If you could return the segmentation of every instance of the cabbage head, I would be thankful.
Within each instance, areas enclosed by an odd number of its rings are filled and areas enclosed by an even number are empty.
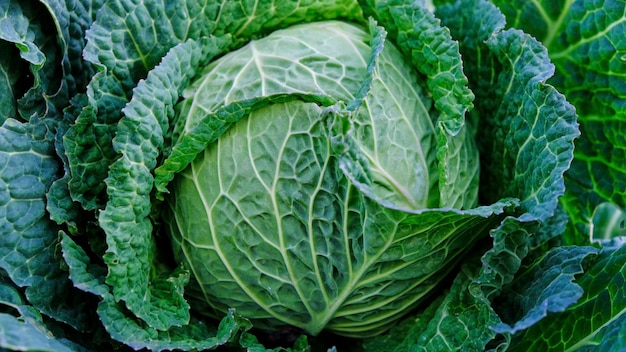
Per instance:
[[[477,209],[479,157],[472,127],[459,116],[453,134],[433,105],[433,99],[421,77],[391,41],[386,41],[386,32],[371,20],[369,27],[338,21],[319,21],[278,30],[212,62],[185,90],[176,112],[180,122],[174,135],[183,137],[226,104],[253,101],[254,109],[231,125],[174,178],[167,201],[170,209],[165,217],[178,260],[192,273],[193,283],[188,292],[202,312],[219,318],[230,308],[253,320],[256,327],[274,328],[281,324],[299,327],[316,336],[324,328],[343,335],[364,336],[379,333],[430,295],[493,221],[493,214],[502,212],[503,204]]]
[[[73,351],[177,351],[230,350],[303,352],[312,350],[385,351],[452,351],[572,349],[605,340],[598,348],[626,348],[619,340],[626,310],[623,288],[626,245],[614,237],[623,233],[623,109],[624,45],[624,2],[619,0],[562,2],[501,0],[0,0],[0,75],[0,350]],[[557,88],[582,112],[580,131],[575,108]],[[583,129],[578,149],[573,143]],[[604,241],[590,246],[592,236]]]

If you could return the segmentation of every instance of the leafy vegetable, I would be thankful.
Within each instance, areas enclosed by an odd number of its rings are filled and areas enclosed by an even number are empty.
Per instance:
[[[372,49],[365,45],[366,32],[341,22],[318,22],[278,31],[216,61],[202,78],[190,85],[179,113],[191,132],[197,124],[215,124],[214,105],[266,96],[273,100],[235,123],[178,175],[169,199],[172,214],[166,217],[182,259],[198,281],[196,296],[225,311],[231,306],[255,321],[265,317],[278,319],[316,335],[324,328],[347,335],[372,334],[420,300],[442,279],[469,242],[481,233],[493,213],[501,213],[505,204],[465,211],[436,210],[424,212],[429,207],[471,206],[476,197],[477,158],[472,165],[474,143],[463,143],[460,151],[469,166],[459,171],[451,192],[437,176],[448,177],[448,171],[437,167],[435,131],[428,111],[430,103],[416,87],[417,76],[403,63],[401,55],[393,46],[382,47],[382,32],[374,33]],[[450,204],[448,193],[459,193],[462,184],[466,189]],[[282,97],[292,91],[304,100]],[[223,80],[224,72],[236,72],[235,76]],[[192,134],[182,131],[180,141]],[[336,48],[347,48],[339,56]]]
[[[515,0],[410,1],[406,0],[240,1],[0,0],[0,109],[0,349],[44,351],[245,349],[252,351],[348,350],[353,351],[624,350],[625,183],[625,2],[618,0],[519,1]]]
[[[582,297],[575,297],[576,302],[569,306],[566,311],[564,306],[556,310],[560,313],[552,319],[541,320],[513,338],[511,350],[525,350],[537,348],[541,349],[560,350],[596,349],[610,351],[617,351],[624,348],[624,307],[625,300],[623,280],[624,276],[624,250],[622,239],[606,243],[592,267],[579,278],[578,283],[587,290],[579,290]],[[596,304],[603,301],[607,304]]]

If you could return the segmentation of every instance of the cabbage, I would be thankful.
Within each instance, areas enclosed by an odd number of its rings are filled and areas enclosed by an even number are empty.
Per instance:
[[[0,350],[42,351],[141,350],[357,351],[506,351],[596,349],[610,351],[625,350],[624,239],[625,179],[624,100],[626,4],[619,0],[525,1],[517,0],[303,0],[299,1],[191,0],[0,0],[0,241]]]
[[[418,76],[391,42],[385,41],[382,29],[371,26],[371,34],[352,24],[324,21],[282,29],[214,61],[185,91],[176,116],[184,121],[182,136],[225,103],[270,96],[271,101],[234,123],[176,176],[167,199],[171,210],[166,217],[178,257],[195,279],[189,295],[210,306],[205,312],[219,316],[232,307],[259,326],[273,327],[278,322],[302,328],[315,336],[325,328],[336,333],[359,336],[379,333],[417,304],[423,301],[469,249],[506,204],[476,209],[479,162],[477,148],[468,125],[462,125],[456,137],[460,143],[454,155],[443,153],[437,161],[438,141],[444,139],[445,131],[435,126],[438,115]],[[455,162],[454,168],[446,170],[445,164]]]

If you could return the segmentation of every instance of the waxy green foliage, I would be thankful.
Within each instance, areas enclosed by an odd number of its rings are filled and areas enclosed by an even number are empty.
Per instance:
[[[623,210],[626,206],[626,182],[623,176],[626,169],[626,153],[624,139],[626,128],[626,87],[623,82],[626,69],[626,40],[623,35],[626,28],[626,3],[618,0],[602,1],[539,1],[531,3],[516,1],[493,1],[500,5],[511,26],[522,29],[536,36],[548,49],[549,55],[556,68],[556,74],[551,81],[576,107],[582,135],[577,141],[575,150],[576,156],[566,176],[567,192],[560,202],[571,217],[567,240],[577,244],[585,243],[591,237],[602,238],[605,234],[593,226],[595,214],[603,204],[614,204],[617,218],[623,218]],[[624,236],[624,224],[618,221],[608,232],[614,231]]]
[[[0,0],[0,350],[46,351],[246,349],[252,351],[348,350],[353,351],[624,350],[626,316],[624,234],[626,162],[625,151],[626,4],[619,0],[520,1],[516,0],[325,0],[321,1],[161,0]]]

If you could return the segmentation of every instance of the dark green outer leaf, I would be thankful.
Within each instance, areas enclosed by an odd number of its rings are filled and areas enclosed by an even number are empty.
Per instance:
[[[497,6],[507,18],[507,25],[514,28],[523,29],[528,33],[549,47],[559,35],[559,27],[563,25],[565,17],[574,1],[570,0],[543,0],[535,1],[513,0],[492,0],[491,2]]]
[[[481,175],[481,191],[484,199],[491,200],[514,195],[521,198],[523,215],[516,219],[507,219],[500,229],[494,232],[494,249],[488,252],[484,259],[486,276],[480,280],[483,284],[492,285],[495,293],[498,286],[510,281],[526,254],[530,243],[529,234],[535,232],[537,220],[543,221],[551,217],[557,206],[557,198],[564,193],[563,174],[572,160],[573,139],[578,135],[573,107],[552,87],[545,83],[553,71],[545,50],[539,43],[527,35],[515,30],[500,31],[504,25],[504,18],[494,6],[485,1],[457,1],[455,5],[438,9],[440,16],[450,28],[454,36],[459,38],[467,72],[472,86],[477,93],[476,106],[480,127],[478,137],[483,168]],[[474,13],[462,11],[462,8],[474,9]],[[456,20],[453,15],[463,13],[462,18]],[[504,187],[492,187],[498,183]],[[500,281],[491,275],[500,276]]]
[[[609,243],[601,251],[597,258],[577,281],[584,291],[582,297],[572,306],[563,312],[553,314],[513,337],[510,351],[548,350],[553,351],[623,351],[626,347],[626,339],[624,339],[624,324],[626,320],[626,287],[625,283],[626,265],[626,247],[623,240],[616,240],[613,244]]]
[[[46,52],[47,58],[45,68],[52,73],[46,73],[46,80],[50,80],[53,74],[55,78],[52,82],[57,85],[49,87],[45,92],[48,103],[46,115],[56,120],[59,124],[62,119],[62,110],[68,105],[71,98],[78,93],[82,93],[95,72],[94,65],[83,60],[82,51],[86,42],[85,33],[95,19],[95,12],[101,7],[105,0],[40,0],[41,6],[37,9],[39,21],[48,21],[47,15],[50,15],[49,24],[44,30],[44,36],[51,32],[57,33],[54,41],[52,36],[47,36],[51,42],[58,46],[58,54],[52,57]],[[47,13],[44,18],[43,13]]]
[[[564,191],[563,174],[568,168],[572,159],[573,140],[579,135],[574,108],[551,86],[544,83],[552,73],[553,68],[543,47],[531,37],[520,32],[507,30],[489,40],[487,44],[503,65],[504,71],[499,78],[498,86],[510,88],[497,93],[502,94],[502,101],[495,118],[503,117],[496,129],[490,132],[496,135],[504,134],[503,145],[494,144],[492,148],[503,147],[502,160],[494,159],[486,168],[492,177],[497,175],[504,180],[511,180],[503,194],[520,194],[523,208],[531,213],[526,218],[532,220],[545,220],[553,214],[557,205],[556,200]],[[486,142],[487,134],[478,136]],[[496,179],[487,177],[489,182]]]
[[[626,39],[624,35],[626,28],[626,2],[619,0],[573,0],[569,8],[564,6],[561,13],[562,23],[556,22],[556,28],[549,28],[556,33],[554,40],[545,44],[557,68],[557,74],[554,78],[554,83],[576,107],[584,124],[586,115],[607,117],[623,115],[626,110],[626,88],[623,83],[626,78]],[[522,29],[526,23],[520,23]]]
[[[50,221],[45,211],[45,195],[50,185],[55,178],[59,168],[45,124],[23,124],[9,118],[0,128],[0,169],[2,173],[0,183],[0,223],[2,228],[0,246],[0,268],[4,269],[15,284],[26,289],[25,293],[29,302],[43,313],[60,321],[65,322],[79,329],[85,329],[83,305],[75,295],[68,294],[72,291],[71,283],[67,278],[67,274],[61,270],[56,251],[57,237],[57,225]]]
[[[626,141],[624,137],[626,133],[626,114],[619,113],[613,116],[607,116],[589,115],[580,117],[582,137],[576,142],[575,156],[570,169],[566,175],[567,192],[561,200],[562,207],[568,212],[570,219],[570,226],[565,236],[566,242],[576,244],[588,244],[591,238],[603,236],[592,226],[594,215],[602,203],[611,203],[618,208],[626,209]]]
[[[94,294],[102,298],[97,311],[103,325],[112,338],[125,344],[135,349],[141,349],[145,348],[156,351],[177,349],[186,350],[198,350],[213,349],[230,341],[242,331],[246,331],[251,327],[249,322],[236,315],[231,311],[222,321],[217,329],[201,322],[195,321],[183,326],[170,328],[166,331],[160,331],[128,315],[128,311],[121,303],[117,303],[109,290],[109,286],[105,284],[106,269],[90,262],[89,258],[82,248],[66,235],[62,235],[61,241],[63,256],[68,265],[69,273],[73,283],[80,289]]]
[[[592,236],[593,213],[601,203],[610,202],[621,208],[626,208],[626,142],[623,137],[626,130],[626,88],[623,83],[626,76],[626,40],[624,34],[626,27],[626,4],[619,0],[534,1],[530,2],[512,0],[494,1],[504,11],[511,26],[523,29],[537,36],[548,48],[549,54],[556,66],[556,76],[550,81],[577,107],[582,136],[577,142],[573,164],[566,176],[567,192],[561,203],[570,216],[571,224],[565,239],[568,243],[587,244]]]
[[[63,58],[62,66],[64,83],[66,92],[66,100],[78,93],[83,93],[85,88],[95,72],[95,67],[83,59],[82,52],[86,44],[85,33],[95,19],[95,14],[102,6],[106,0],[41,0],[52,16],[62,46]]]
[[[572,159],[573,139],[578,135],[574,110],[554,88],[544,83],[553,71],[544,48],[529,36],[518,31],[506,30],[489,39],[486,43],[501,66],[502,72],[497,76],[494,96],[486,96],[482,99],[502,98],[496,111],[493,129],[486,128],[478,137],[484,142],[482,154],[486,152],[493,158],[486,162],[484,189],[494,182],[506,180],[505,195],[520,194],[522,215],[517,218],[507,218],[499,229],[492,232],[495,247],[483,257],[483,271],[475,281],[491,299],[502,290],[502,286],[510,282],[530,248],[538,241],[532,238],[538,230],[540,221],[545,221],[553,215],[557,207],[557,199],[564,192],[563,175]],[[487,146],[492,141],[496,142]]]
[[[493,330],[499,333],[514,333],[532,326],[545,317],[550,312],[561,312],[576,302],[583,294],[583,290],[580,286],[572,284],[575,276],[583,272],[582,264],[584,259],[590,255],[599,252],[593,247],[564,246],[555,248],[540,258],[533,260],[530,264],[523,266],[517,274],[511,286],[506,288],[505,292],[502,296],[502,302],[499,302],[501,308],[499,312],[503,320],[507,322],[516,322],[512,326],[505,323],[498,324]]]
[[[121,156],[111,167],[106,181],[109,200],[105,209],[100,213],[99,224],[106,233],[108,249],[104,259],[109,268],[107,283],[113,287],[113,293],[117,300],[123,300],[131,311],[157,329],[164,330],[171,326],[187,324],[189,317],[189,308],[182,296],[183,287],[189,277],[152,278],[152,262],[155,251],[150,220],[153,179],[151,171],[156,165],[158,154],[163,148],[163,135],[169,119],[173,113],[172,108],[188,81],[196,73],[193,69],[203,60],[210,60],[227,41],[212,38],[201,42],[190,41],[176,47],[164,59],[160,66],[151,71],[147,79],[137,86],[133,99],[124,110],[125,116],[119,123],[117,134],[112,143]]]
[[[7,306],[15,310],[18,314],[18,316],[11,315],[4,310],[6,312],[0,313],[0,349],[5,349],[13,351],[42,351],[51,352],[80,351],[85,350],[80,347],[67,340],[61,338],[56,339],[45,324],[40,313],[36,308],[25,303],[20,292],[12,283],[5,282],[3,276],[0,280],[0,307]]]
[[[552,87],[544,82],[555,72],[544,47],[529,36],[514,30],[500,31],[504,25],[504,18],[494,6],[485,1],[457,1],[455,5],[440,8],[437,13],[450,29],[454,37],[459,39],[467,73],[470,80],[470,85],[477,95],[475,103],[478,116],[479,132],[477,136],[481,150],[482,171],[481,176],[482,197],[487,201],[515,195],[521,198],[524,209],[532,213],[525,218],[544,220],[551,216],[556,206],[555,199],[564,192],[562,176],[572,159],[572,140],[579,135],[574,108]],[[491,187],[491,185],[504,183],[504,187]],[[464,12],[462,8],[473,9],[475,12]],[[460,19],[454,16],[463,12]]]

